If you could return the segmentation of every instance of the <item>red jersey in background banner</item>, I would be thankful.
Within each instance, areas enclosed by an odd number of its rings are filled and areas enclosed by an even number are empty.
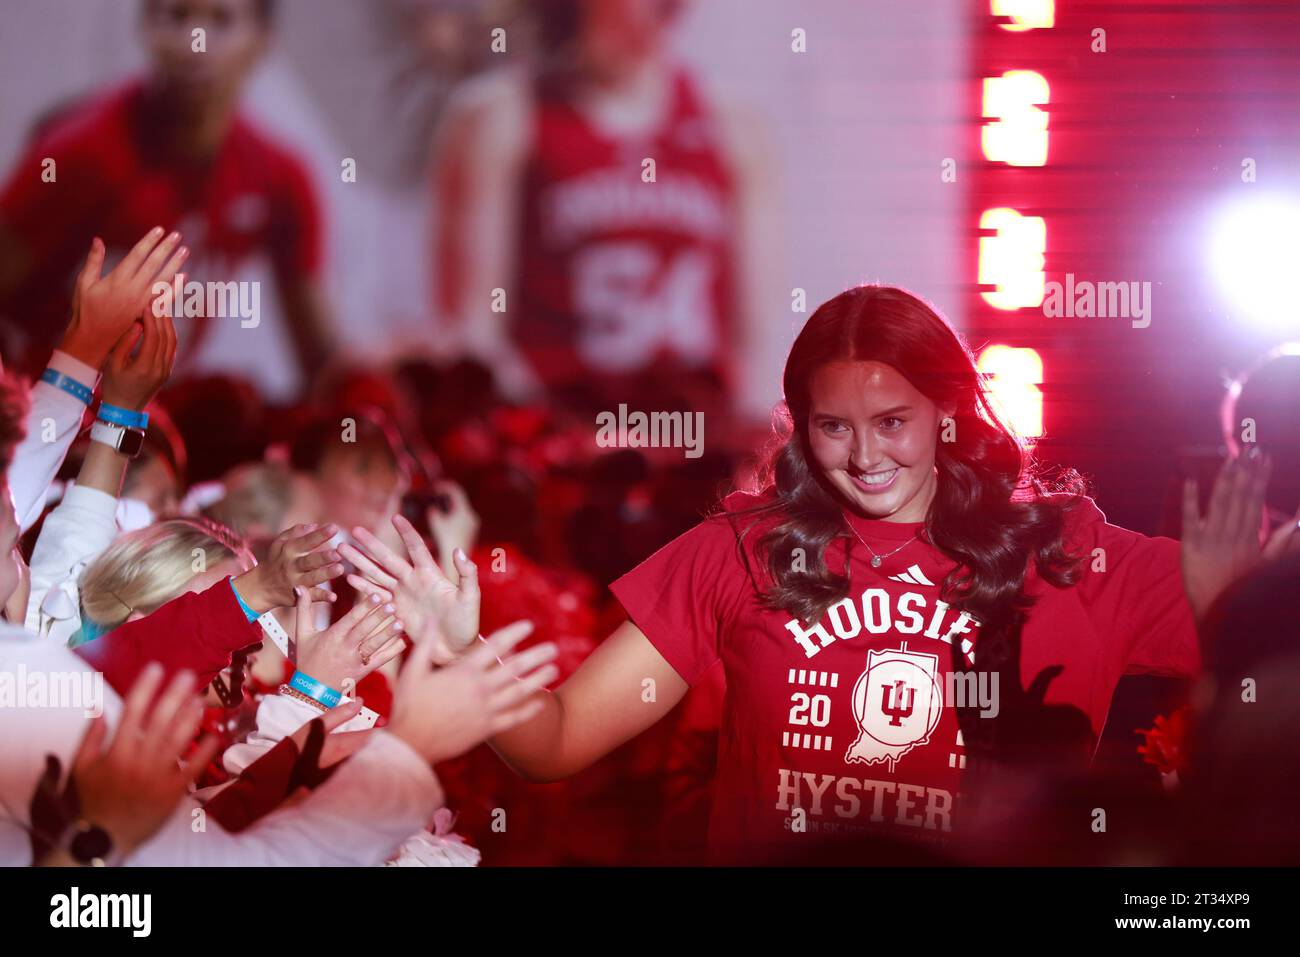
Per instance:
[[[837,539],[826,551],[829,568],[845,569],[848,543],[849,594],[808,626],[784,611],[764,609],[746,565],[759,569],[753,547],[761,528],[736,541],[745,520],[712,518],[675,540],[611,586],[630,617],[681,676],[691,684],[719,657],[724,665],[727,689],[709,834],[710,856],[715,863],[806,861],[815,845],[838,838],[926,844],[940,854],[950,839],[966,756],[952,703],[952,642],[978,674],[979,622],[940,599],[940,586],[955,563],[917,536],[924,524],[877,521],[845,516],[877,556],[894,552],[873,568],[870,551],[856,539]],[[1178,543],[1111,526],[1090,498],[1067,518],[1066,551],[1085,556],[1079,584],[1062,590],[1043,582],[1030,562],[1025,589],[1038,598],[1022,633],[1021,687],[1050,665],[1064,666],[1048,688],[1044,703],[1073,706],[1085,715],[1099,738],[1116,682],[1125,672],[1190,677],[1200,668],[1196,629],[1182,586]],[[737,493],[723,503],[727,513],[758,503],[758,498]]]
[[[182,268],[189,282],[226,282],[248,257],[266,253],[279,276],[313,275],[321,260],[321,226],[316,198],[305,167],[293,156],[236,115],[214,157],[208,163],[165,153],[146,90],[137,82],[65,110],[41,128],[0,191],[0,226],[16,235],[31,265],[23,281],[0,302],[0,318],[19,326],[29,338],[29,359],[42,365],[67,324],[74,282],[95,235],[102,237],[107,247],[105,273],[154,226],[180,230],[191,254]],[[211,322],[241,322],[241,318],[186,318],[176,323],[181,345],[177,369],[196,352]]]
[[[636,375],[656,367],[721,370],[732,306],[733,186],[718,125],[685,72],[678,70],[671,76],[671,98],[664,122],[644,137],[614,137],[598,129],[550,81],[535,80],[533,147],[525,168],[517,281],[518,306],[511,304],[512,336],[544,382],[555,388]],[[646,160],[653,160],[653,182],[645,182]]]

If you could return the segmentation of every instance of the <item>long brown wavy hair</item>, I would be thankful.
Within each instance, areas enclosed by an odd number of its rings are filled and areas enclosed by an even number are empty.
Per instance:
[[[825,549],[835,538],[852,534],[842,511],[843,503],[813,459],[809,442],[810,381],[819,368],[836,360],[873,360],[890,365],[938,406],[954,408],[955,442],[936,442],[937,489],[925,519],[924,532],[930,542],[957,563],[942,585],[942,598],[980,621],[982,651],[990,650],[985,639],[1014,628],[1033,601],[1023,592],[1028,560],[1036,560],[1041,577],[1058,588],[1077,582],[1079,557],[1066,554],[1062,536],[1066,515],[1086,489],[1078,473],[1068,469],[1048,481],[1022,442],[992,407],[968,346],[932,307],[901,288],[864,284],[845,291],[817,308],[792,345],[783,376],[784,406],[778,417],[777,439],[759,475],[765,502],[732,514],[754,516],[742,536],[763,525],[755,550],[767,574],[761,598],[767,607],[783,609],[808,624],[820,619],[828,607],[848,596],[849,578],[826,565]],[[803,549],[804,562],[792,561],[796,549]]]

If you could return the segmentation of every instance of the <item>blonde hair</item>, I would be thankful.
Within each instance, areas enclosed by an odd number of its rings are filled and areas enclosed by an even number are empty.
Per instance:
[[[162,521],[119,537],[83,572],[79,586],[83,617],[107,630],[120,625],[135,611],[151,612],[182,594],[194,577],[231,560],[239,561],[250,567],[256,562],[240,537],[220,523],[200,518],[177,518]]]
[[[287,466],[281,463],[254,463],[236,467],[224,478],[225,492],[223,498],[205,510],[205,514],[245,536],[259,525],[273,536],[280,531],[282,522],[292,503],[292,474]]]

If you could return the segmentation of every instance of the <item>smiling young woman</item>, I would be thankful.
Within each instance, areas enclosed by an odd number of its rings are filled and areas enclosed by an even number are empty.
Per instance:
[[[711,862],[896,862],[900,846],[942,853],[969,825],[961,813],[972,791],[967,757],[1018,763],[1023,770],[1087,766],[1104,725],[1114,687],[1124,672],[1192,676],[1201,666],[1195,619],[1226,584],[1261,558],[1259,527],[1267,458],[1240,458],[1224,467],[1205,519],[1189,496],[1185,542],[1148,537],[1108,524],[1072,471],[1050,484],[991,406],[968,347],[929,305],[897,288],[862,285],[821,305],[795,340],[784,372],[784,426],[758,491],[728,495],[716,514],[673,541],[611,586],[629,617],[556,692],[539,692],[537,717],[489,741],[506,762],[531,780],[555,780],[583,769],[666,715],[715,661],[722,659],[727,686],[709,833]],[[447,634],[448,658],[474,643],[474,633]]]

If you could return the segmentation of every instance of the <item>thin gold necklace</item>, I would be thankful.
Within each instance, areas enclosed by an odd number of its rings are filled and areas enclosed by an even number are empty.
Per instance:
[[[869,544],[863,538],[850,521],[849,524],[850,529],[861,543],[865,546],[872,556],[870,563],[873,568],[879,568],[885,558],[887,558],[901,551],[918,538],[915,532],[910,538],[897,548],[882,555],[876,554]]]

